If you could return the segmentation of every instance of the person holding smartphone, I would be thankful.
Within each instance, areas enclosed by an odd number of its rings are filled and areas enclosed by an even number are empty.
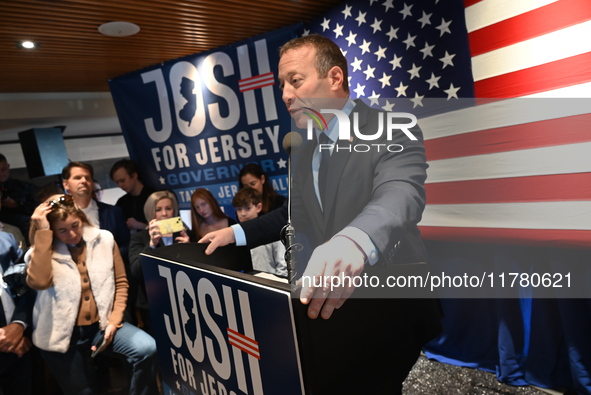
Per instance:
[[[164,234],[163,229],[168,229],[168,226],[160,226],[163,221],[179,216],[178,201],[175,194],[170,191],[158,191],[151,194],[146,201],[144,208],[144,213],[149,222],[148,228],[133,235],[130,243],[129,254],[131,273],[130,277],[137,287],[137,298],[135,302],[142,321],[142,327],[147,333],[152,333],[152,328],[142,268],[140,262],[140,254],[150,250],[170,245],[174,243],[188,243],[190,239],[184,227],[180,232]]]
[[[99,332],[103,331],[106,342],[105,355],[122,358],[131,363],[132,371],[130,394],[158,394],[156,378],[157,365],[155,340],[142,330],[122,320],[127,301],[128,283],[123,262],[117,245],[111,233],[92,226],[83,212],[69,195],[54,195],[36,208],[31,218],[30,237],[34,244],[25,257],[27,264],[27,284],[38,292],[33,311],[33,343],[38,347],[60,386],[65,394],[88,394],[96,392],[97,382],[91,352],[97,348],[95,341]]]

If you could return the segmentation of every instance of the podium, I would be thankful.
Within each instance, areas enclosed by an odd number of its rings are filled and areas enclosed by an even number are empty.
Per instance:
[[[205,244],[186,243],[157,249],[141,256],[165,394],[241,395],[246,394],[290,395],[295,394],[319,395],[338,394],[391,393],[391,385],[401,382],[416,360],[421,345],[438,334],[441,328],[439,304],[437,299],[406,297],[392,293],[391,298],[376,298],[371,289],[357,289],[357,298],[351,298],[327,320],[307,318],[307,306],[301,304],[291,285],[253,276],[249,250],[244,247],[227,246],[218,249],[211,257],[204,254]],[[423,265],[398,265],[399,267],[367,268],[367,273],[373,275],[395,274],[416,275]]]
[[[245,247],[228,246],[220,248],[211,256],[205,256],[203,244],[187,243],[156,249],[140,257],[142,265],[165,394],[205,394],[209,395],[252,394],[303,394],[309,392],[305,390],[296,323],[305,310],[298,300],[291,298],[292,288],[289,284],[253,276],[249,250]]]

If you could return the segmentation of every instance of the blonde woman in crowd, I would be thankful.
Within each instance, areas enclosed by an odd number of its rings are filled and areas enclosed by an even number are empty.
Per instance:
[[[140,254],[154,249],[170,245],[174,243],[185,243],[189,242],[189,237],[185,229],[176,233],[162,234],[158,222],[162,220],[179,216],[178,202],[175,194],[170,191],[158,191],[153,193],[148,197],[144,206],[144,211],[145,217],[149,223],[148,228],[137,233],[132,236],[129,249],[129,253],[131,272],[130,279],[134,281],[137,287],[137,299],[135,302],[143,322],[143,329],[152,334],[152,327],[142,268],[140,261]]]

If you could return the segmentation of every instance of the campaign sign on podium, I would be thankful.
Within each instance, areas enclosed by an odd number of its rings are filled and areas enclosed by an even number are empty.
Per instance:
[[[165,395],[180,394],[232,395],[249,394],[304,394],[304,388],[298,352],[296,333],[288,285],[268,280],[260,280],[250,275],[181,259],[170,259],[171,255],[163,254],[172,245],[141,256],[160,368]],[[191,246],[182,247],[188,252]]]

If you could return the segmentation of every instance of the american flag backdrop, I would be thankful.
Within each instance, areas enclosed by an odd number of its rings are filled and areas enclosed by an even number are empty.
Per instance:
[[[318,33],[334,40],[348,59],[351,97],[366,99],[371,106],[389,111],[411,111],[417,115],[424,134],[428,162],[427,205],[420,225],[424,238],[429,239],[589,247],[591,243],[591,0],[420,0],[414,1],[386,0],[346,1],[305,28],[304,34]]]

